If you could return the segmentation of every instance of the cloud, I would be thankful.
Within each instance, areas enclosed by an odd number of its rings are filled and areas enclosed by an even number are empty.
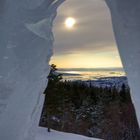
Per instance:
[[[54,52],[57,54],[67,54],[72,53],[75,51],[89,51],[93,50],[97,52],[100,51],[104,50],[112,51],[112,50],[116,51],[116,46],[112,29],[112,26],[109,11],[104,1],[94,0],[87,0],[89,1],[81,0],[68,0],[59,8],[58,13],[54,26],[54,35],[55,39],[54,46]],[[69,17],[67,16],[72,16],[76,18],[77,22],[77,24],[74,30],[73,31],[69,31],[65,28],[63,24],[66,17]]]

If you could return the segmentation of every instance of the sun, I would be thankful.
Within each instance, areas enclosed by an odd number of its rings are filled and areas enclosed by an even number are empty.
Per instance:
[[[71,17],[69,17],[65,19],[65,26],[70,29],[73,28],[76,23],[76,22],[75,18]]]

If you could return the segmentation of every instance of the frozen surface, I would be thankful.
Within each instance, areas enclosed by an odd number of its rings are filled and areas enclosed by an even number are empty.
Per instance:
[[[39,128],[39,129],[36,136],[35,140],[98,140],[100,139],[86,137],[84,136],[73,134],[69,133],[65,133],[56,131],[53,131],[50,133],[47,132],[47,129],[43,128]]]
[[[33,140],[37,130],[40,114],[42,107],[44,97],[42,93],[47,84],[46,78],[49,70],[48,62],[52,53],[53,38],[52,29],[52,22],[56,15],[56,10],[58,7],[64,0],[6,0],[1,0],[0,3],[0,140]]]
[[[48,62],[52,53],[53,38],[52,31],[52,22],[56,15],[56,8],[65,0],[0,0],[0,140],[35,140],[39,140],[43,139],[47,135],[49,140],[51,139],[45,132],[38,127],[38,123],[41,110],[43,102],[43,97],[42,93],[47,83],[46,77],[49,72]],[[130,86],[132,93],[133,101],[135,105],[139,122],[140,124],[140,93],[139,95],[140,87],[140,62],[139,60],[140,54],[140,0],[106,0],[111,10],[115,34],[121,57],[123,61],[124,67],[127,73],[128,78]],[[66,134],[63,139],[81,139],[86,140],[86,137],[77,136]],[[49,135],[55,134],[60,140],[63,133],[56,133],[54,132]],[[38,134],[39,130],[40,137],[34,135]]]
[[[128,79],[129,84],[131,89],[131,93],[134,105],[136,110],[137,116],[140,125],[140,1],[138,0],[106,0],[107,3],[111,11],[113,24],[116,40],[120,54]]]

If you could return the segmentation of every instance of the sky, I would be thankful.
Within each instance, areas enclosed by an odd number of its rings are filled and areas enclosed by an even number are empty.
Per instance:
[[[105,68],[118,67],[122,67],[122,65],[116,44],[113,33],[111,19],[109,10],[104,1],[105,0],[67,0],[59,7],[57,16],[54,22],[54,24],[53,31],[55,40],[54,45],[54,54],[52,58],[51,59],[50,63],[56,64],[58,68]],[[72,17],[75,19],[76,23],[73,27],[74,28],[69,29],[64,25],[65,21],[67,17]]]

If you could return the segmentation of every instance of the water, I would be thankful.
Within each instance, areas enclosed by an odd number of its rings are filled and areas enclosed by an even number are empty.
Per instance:
[[[111,68],[107,69],[109,68],[103,69],[87,69],[79,68],[77,69],[58,69],[58,72],[63,74],[63,76],[62,76],[64,80],[72,80],[70,81],[79,80],[95,80],[99,78],[108,77],[116,77],[125,76],[125,73],[123,69],[121,68]]]

